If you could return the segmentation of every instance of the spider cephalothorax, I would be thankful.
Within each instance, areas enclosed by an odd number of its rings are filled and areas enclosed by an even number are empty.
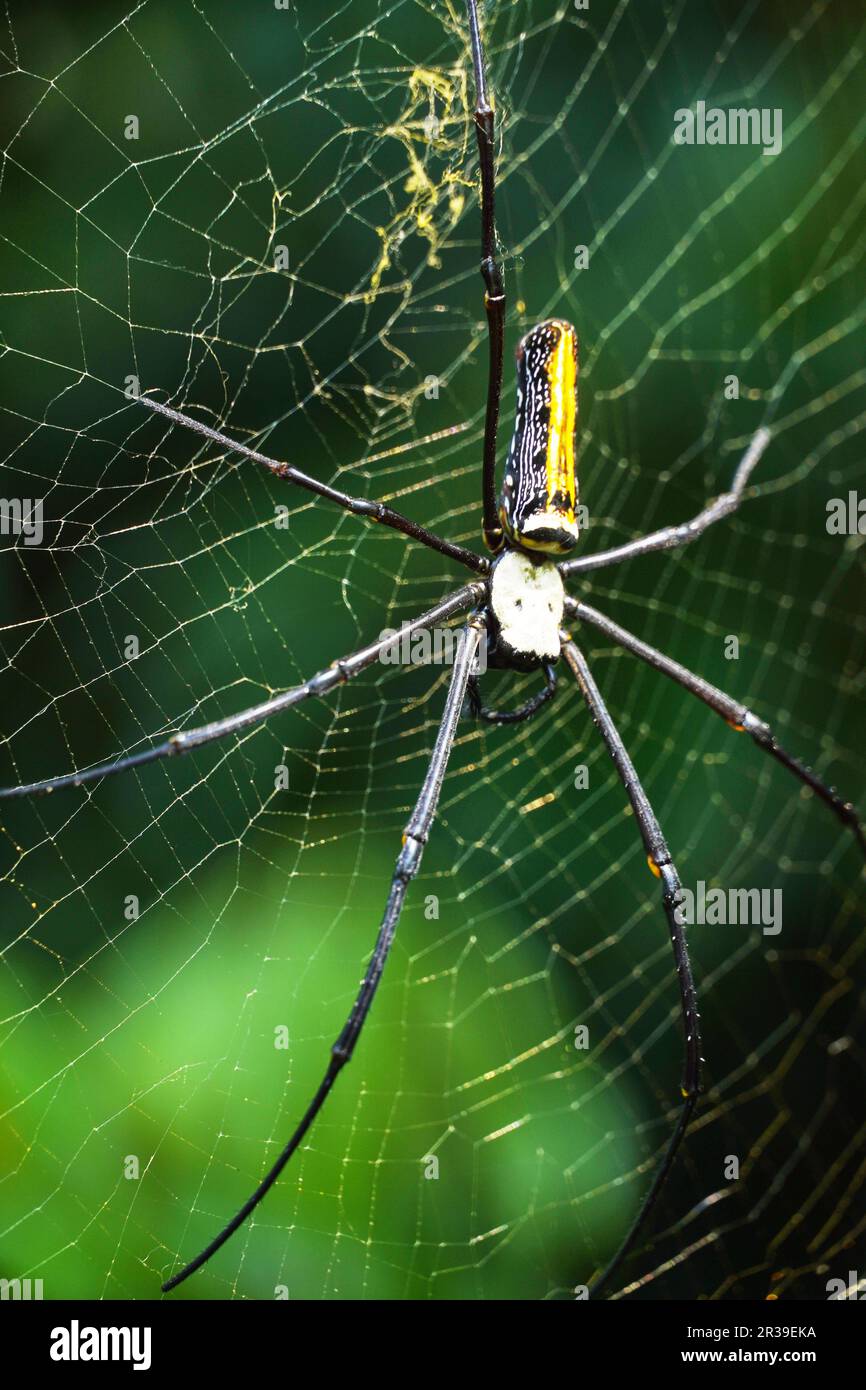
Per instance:
[[[561,644],[560,632],[563,620],[565,596],[563,581],[555,564],[549,561],[536,561],[519,551],[509,549],[494,562],[488,583],[488,601],[486,613],[488,637],[488,664],[523,671],[534,671],[558,658]]]

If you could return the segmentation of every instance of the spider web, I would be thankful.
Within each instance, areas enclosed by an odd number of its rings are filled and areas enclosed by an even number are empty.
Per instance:
[[[43,544],[3,534],[3,784],[67,772],[240,709],[292,684],[428,607],[462,581],[449,561],[286,486],[146,413],[125,394],[131,383],[347,491],[385,500],[453,540],[479,545],[479,471],[486,371],[471,84],[462,4],[437,0],[251,7],[154,3],[8,7],[3,32],[3,498],[45,499]],[[826,506],[862,480],[864,186],[854,162],[862,131],[862,38],[849,7],[802,3],[520,3],[487,5],[488,60],[500,118],[499,230],[509,299],[507,353],[530,324],[555,313],[575,321],[582,341],[580,472],[592,550],[690,516],[725,486],[753,430],[768,423],[774,434],[741,510],[689,549],[590,574],[571,590],[754,707],[821,776],[865,802],[863,559],[859,536],[828,534]],[[445,669],[376,667],[328,697],[188,757],[2,809],[3,1274],[43,1279],[45,1297],[146,1298],[220,1229],[275,1159],[317,1083],[365,968],[405,819],[421,783],[445,696]],[[606,754],[565,674],[554,705],[515,730],[461,723],[437,821],[361,1046],[292,1166],[255,1216],[183,1292],[212,1298],[570,1298],[622,1239],[673,1125],[681,1060],[676,984],[658,891]],[[653,1220],[612,1288],[665,1297],[825,1298],[826,1279],[863,1269],[864,1020],[859,859],[849,835],[779,767],[689,697],[588,630],[577,633],[657,811],[685,884],[783,890],[783,929],[694,925],[689,936],[702,1007],[708,1090]],[[673,144],[674,111],[698,102],[783,110],[784,149]],[[538,679],[488,674],[486,695],[516,705]],[[508,374],[500,452],[514,414]]]

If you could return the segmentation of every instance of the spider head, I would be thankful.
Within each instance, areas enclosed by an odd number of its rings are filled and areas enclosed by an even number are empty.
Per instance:
[[[539,563],[520,551],[508,549],[493,563],[489,582],[488,621],[491,663],[526,671],[538,669],[543,663],[557,660],[560,650],[560,631],[564,607],[564,586],[556,566],[549,561]]]
[[[578,340],[573,326],[562,320],[548,320],[534,327],[521,341],[517,350],[517,400],[514,431],[507,458],[499,512],[505,535],[512,545],[536,554],[562,554],[574,548],[579,532],[576,511],[578,492],[575,468],[574,441],[577,406]]]

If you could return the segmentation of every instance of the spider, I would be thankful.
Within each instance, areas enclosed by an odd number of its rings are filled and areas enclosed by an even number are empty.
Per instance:
[[[561,318],[541,322],[517,346],[517,399],[514,431],[497,495],[497,434],[502,387],[506,300],[495,231],[495,123],[475,0],[465,0],[476,101],[474,114],[480,170],[481,264],[490,350],[482,463],[482,533],[489,557],[448,541],[382,503],[351,496],[259,452],[148,396],[138,397],[142,406],[269,470],[276,477],[423,544],[474,573],[475,578],[399,630],[396,641],[462,614],[467,616],[456,649],[445,706],[421,790],[405,828],[376,941],[353,1007],[333,1047],[323,1078],[279,1157],[244,1205],[204,1250],[162,1285],[164,1293],[174,1289],[208,1261],[256,1209],[301,1144],[356,1047],[382,977],[410,882],[416,876],[434,819],[458,724],[467,699],[472,715],[487,722],[509,724],[531,719],[556,693],[555,665],[561,659],[573,674],[631,804],[652,873],[657,877],[673,950],[682,1019],[684,1060],[676,1124],[639,1210],[609,1264],[595,1276],[589,1293],[598,1293],[625,1259],[644,1227],[672,1167],[700,1096],[703,1064],[697,995],[679,908],[683,900],[680,879],[657,818],[580,647],[564,627],[566,618],[593,628],[703,701],[736,731],[745,732],[828,805],[866,854],[866,834],[854,808],[779,744],[769,725],[751,710],[565,591],[566,579],[654,551],[685,546],[738,508],[751,473],[771,440],[769,429],[759,428],[746,448],[729,488],[690,519],[598,553],[566,559],[579,540],[578,493],[574,447],[577,410],[578,340],[574,328]],[[323,696],[372,665],[396,639],[391,634],[335,662],[301,684],[238,713],[175,735],[142,751],[47,780],[0,790],[3,797],[24,796],[75,787],[160,759],[180,755],[264,721],[307,698]],[[482,643],[488,664],[510,671],[543,673],[544,686],[516,710],[491,709],[482,703],[477,661]]]

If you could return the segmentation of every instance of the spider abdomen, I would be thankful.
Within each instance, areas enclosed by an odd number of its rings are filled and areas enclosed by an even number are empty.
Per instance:
[[[572,548],[578,539],[577,504],[578,492],[575,468],[574,443],[577,403],[578,343],[574,327],[557,318],[539,324],[523,337],[517,349],[517,400],[514,431],[507,457],[499,513],[508,541],[532,552],[563,554]]]

